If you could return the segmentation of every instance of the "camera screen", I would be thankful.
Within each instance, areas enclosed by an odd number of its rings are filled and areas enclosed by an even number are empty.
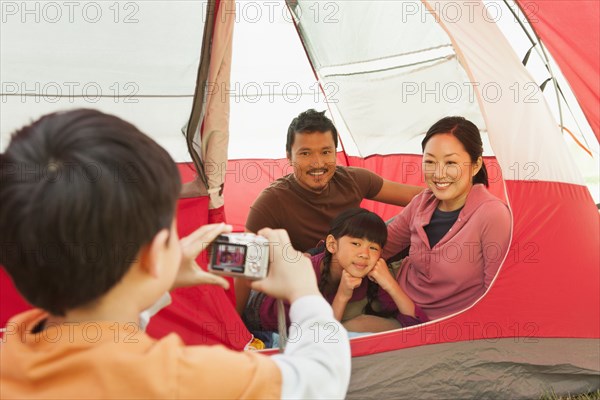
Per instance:
[[[245,258],[246,256],[246,245],[226,244],[220,243],[216,245],[216,250],[213,256],[212,268],[216,270],[244,273]]]

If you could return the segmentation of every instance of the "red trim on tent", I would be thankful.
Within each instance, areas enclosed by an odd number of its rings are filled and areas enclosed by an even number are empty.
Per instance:
[[[597,246],[600,241],[600,217],[587,188],[583,186],[552,182],[506,181],[514,219],[513,239],[510,250],[496,280],[488,293],[472,308],[449,319],[378,336],[354,339],[352,345],[353,355],[358,356],[428,344],[481,339],[493,342],[499,338],[512,338],[523,343],[532,342],[541,337],[570,338],[600,338],[600,306],[597,295],[600,291],[600,257]]]
[[[596,0],[581,0],[577,1],[557,0],[548,1],[516,0],[529,20],[531,25],[553,56],[571,87],[586,117],[598,140],[600,139],[600,3]]]
[[[152,318],[147,330],[150,335],[157,338],[162,337],[172,332],[179,334],[186,344],[222,344],[230,348],[240,350],[251,340],[251,335],[244,325],[234,308],[235,302],[235,296],[232,279],[228,279],[230,283],[230,289],[226,291],[220,288],[207,286],[201,286],[178,289],[170,293],[174,302]],[[178,204],[177,218],[179,237],[186,236],[202,225],[209,223],[210,215],[208,208],[209,200],[207,196],[187,199],[181,199]],[[182,181],[189,182],[195,178],[196,172],[192,163],[178,165]],[[206,270],[207,261],[204,252],[198,259],[198,264]]]
[[[294,172],[287,159],[241,159],[239,160],[230,160],[227,167],[224,194],[226,201],[225,205],[229,223],[233,225],[235,231],[243,231],[249,208],[262,190],[275,180],[282,176]],[[385,156],[377,155],[363,159],[359,157],[350,156],[346,158],[342,152],[338,152],[337,157],[338,165],[345,165],[347,159],[351,166],[361,167],[374,171],[384,178],[397,182],[415,185],[425,186],[422,176],[420,155],[389,155]],[[495,158],[485,156],[485,161],[489,176],[491,192],[500,198],[505,199],[501,170]],[[391,218],[399,213],[401,207],[365,200],[362,206],[377,213],[385,220]]]
[[[17,314],[32,308],[32,306],[26,302],[16,289],[10,277],[3,267],[0,267],[0,327],[4,327],[10,318]],[[0,339],[2,336],[2,332],[0,332]]]
[[[534,341],[539,337],[600,338],[600,304],[596,296],[600,291],[600,257],[597,246],[600,241],[600,216],[587,188],[583,186],[554,182],[508,180],[506,184],[514,220],[513,237],[510,250],[496,280],[486,295],[470,309],[447,319],[380,335],[352,340],[353,355],[358,356],[429,344],[470,340],[494,341],[500,338],[513,338],[521,342]],[[151,323],[152,331],[158,336],[175,330],[189,343],[226,343],[229,347],[241,349],[250,337],[223,291],[213,288],[205,290],[174,293],[174,304],[157,315]],[[2,306],[2,318],[8,318],[7,310],[18,311],[20,299],[5,274],[0,274]],[[197,198],[191,207],[193,218],[180,218],[180,233],[206,222],[207,198]],[[283,162],[271,160],[270,164],[247,160],[237,160],[240,175],[245,165],[274,168]],[[411,156],[396,156],[397,160],[404,160],[403,168],[392,169],[394,174],[405,172],[409,181],[407,166]],[[248,203],[254,199],[249,192],[239,198]],[[383,157],[363,162],[385,162]],[[167,312],[171,315],[164,318],[163,312]],[[182,202],[180,212],[186,205]]]
[[[210,286],[195,286],[197,287],[181,288],[171,292],[172,304],[162,310],[152,318],[147,328],[147,332],[151,337],[160,338],[175,331],[186,344],[222,344],[232,349],[241,350],[252,339],[251,335],[245,327],[234,307],[233,289],[226,292],[221,288]],[[178,230],[180,237],[186,236],[199,227],[208,223],[208,196],[180,200],[178,206]],[[198,259],[198,264],[206,270],[207,260],[203,252]],[[234,284],[230,279],[231,288]]]
[[[234,293],[232,289],[226,292],[221,288],[205,286],[176,289],[171,294],[173,300],[172,304],[162,310],[152,318],[147,330],[152,337],[159,338],[174,332],[178,334],[186,344],[222,344],[232,349],[241,350],[251,339],[251,335],[245,327],[234,307],[235,301]],[[178,204],[178,232],[180,237],[188,235],[196,228],[208,223],[208,196],[181,200]],[[0,268],[0,326],[4,326],[9,319],[19,313],[32,307],[25,301],[15,288],[7,273]],[[195,172],[192,164],[179,166],[183,182],[193,179]],[[202,267],[206,268],[206,259],[202,253],[197,261]],[[233,289],[233,283],[230,279],[230,284]]]

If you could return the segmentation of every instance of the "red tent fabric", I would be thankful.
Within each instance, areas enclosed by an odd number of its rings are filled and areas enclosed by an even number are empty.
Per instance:
[[[597,24],[600,19],[600,2],[593,0],[574,1],[560,0],[533,1],[529,0],[517,0],[532,26],[552,55],[558,64],[576,96],[588,121],[596,136],[600,141],[600,73],[600,31]]]
[[[147,333],[156,338],[162,337],[170,333],[174,332],[181,336],[186,344],[222,344],[232,349],[241,350],[251,341],[252,337],[241,320],[234,307],[235,301],[232,279],[230,281],[231,288],[226,292],[221,288],[206,286],[201,286],[177,289],[171,292],[172,304],[162,310],[152,318],[147,328]],[[177,215],[178,225],[178,232],[181,238],[186,236],[199,227],[208,223],[209,216],[208,205],[208,197],[198,197],[179,200]],[[188,164],[180,164],[180,171],[184,182],[191,180],[194,175],[193,167]],[[199,256],[198,263],[206,269],[206,258],[204,252]]]
[[[232,349],[241,350],[251,341],[252,336],[245,327],[234,307],[235,302],[232,282],[231,289],[226,292],[222,288],[203,286],[176,289],[171,293],[172,303],[152,318],[147,328],[148,334],[156,338],[160,338],[170,333],[176,332],[187,344],[221,344]],[[178,205],[178,232],[181,237],[188,235],[194,230],[208,222],[208,197],[200,197],[181,200]],[[11,317],[32,307],[18,293],[4,269],[0,269],[0,326],[4,326]],[[189,181],[193,175],[193,168],[188,164],[179,166],[183,181]],[[206,258],[203,252],[199,257],[198,261],[201,266],[206,267]]]

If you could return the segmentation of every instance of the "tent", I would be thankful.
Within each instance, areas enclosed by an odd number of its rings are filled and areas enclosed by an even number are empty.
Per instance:
[[[419,141],[427,126],[445,114],[465,115],[480,127],[486,143],[486,160],[492,179],[492,192],[509,203],[513,217],[512,245],[488,293],[465,311],[422,325],[352,340],[353,372],[348,398],[393,398],[536,397],[544,392],[579,393],[600,388],[600,233],[598,210],[565,144],[574,138],[583,147],[596,155],[600,136],[600,5],[595,1],[515,1],[308,1],[266,2],[215,0],[204,2],[83,3],[79,9],[55,3],[3,3],[2,48],[2,138],[27,119],[52,110],[85,105],[124,116],[157,139],[180,163],[185,180],[197,174],[207,197],[180,202],[179,217],[186,225],[225,219],[242,230],[249,204],[267,183],[290,171],[283,157],[283,135],[291,117],[308,107],[327,107],[341,132],[340,165],[364,166],[391,180],[421,184]],[[174,326],[189,343],[199,339],[198,332],[210,333],[209,339],[240,349],[249,337],[231,311],[226,294],[217,290],[200,289],[176,295],[174,304],[159,314],[148,329],[158,336]],[[530,41],[523,45],[503,30],[499,14],[511,11]],[[550,78],[535,76],[524,65],[530,66],[538,51]],[[364,206],[389,219],[398,208],[365,201]],[[286,50],[298,47],[309,72],[297,73],[302,62],[288,59]],[[3,279],[2,311],[17,303],[7,293]],[[198,302],[210,302],[211,313],[198,315]],[[558,101],[553,105],[545,95],[552,90]],[[285,43],[279,48],[266,49],[269,42]],[[569,123],[571,113],[577,129]]]

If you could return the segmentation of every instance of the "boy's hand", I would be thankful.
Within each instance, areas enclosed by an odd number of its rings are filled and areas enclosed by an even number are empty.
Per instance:
[[[270,260],[269,273],[267,278],[257,281],[251,282],[252,289],[261,291],[270,296],[286,300],[291,303],[301,297],[308,295],[319,295],[320,293],[317,286],[315,274],[311,264],[310,260],[301,253],[291,248],[289,236],[285,230],[273,230],[268,227],[259,231],[258,234],[265,237],[269,240],[270,254],[269,253]]]
[[[369,279],[376,282],[382,289],[388,292],[393,285],[397,285],[395,278],[391,274],[387,265],[383,258],[380,258],[377,262],[374,267],[368,275]]]
[[[348,301],[352,296],[353,290],[359,287],[362,282],[362,278],[358,278],[351,275],[346,270],[342,270],[342,274],[338,288],[336,297],[340,295],[342,300]]]
[[[186,237],[181,239],[180,243],[182,251],[182,258],[179,270],[172,288],[209,284],[220,286],[226,289],[230,288],[227,280],[219,276],[207,272],[201,269],[195,261],[201,251],[205,250],[212,241],[219,235],[223,233],[229,233],[232,229],[231,225],[220,224],[216,224],[204,225]]]

